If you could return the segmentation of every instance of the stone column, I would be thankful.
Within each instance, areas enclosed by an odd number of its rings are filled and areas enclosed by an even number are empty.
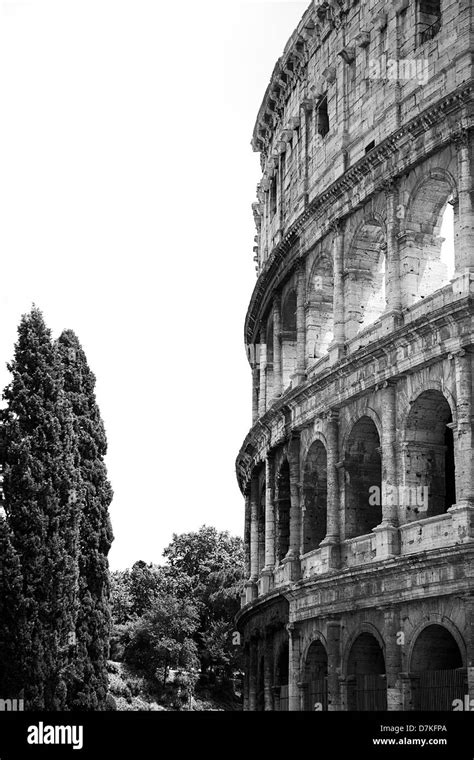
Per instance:
[[[275,295],[273,303],[273,397],[277,398],[281,395],[282,389],[282,364],[281,341],[281,299],[279,295]]]
[[[382,459],[382,491],[381,495],[382,509],[382,523],[373,530],[376,535],[376,545],[377,559],[382,559],[399,554],[398,509],[398,486],[396,444],[396,387],[394,383],[385,382],[381,391],[382,399],[381,409],[382,435],[381,447]]]
[[[455,250],[455,265],[457,273],[469,272],[474,273],[474,207],[473,200],[474,196],[471,140],[470,133],[463,128],[455,135],[455,142],[457,149],[458,186],[459,236]]]
[[[289,636],[289,677],[288,681],[289,695],[289,711],[299,711],[300,705],[300,691],[298,687],[300,680],[300,648],[301,642],[300,637],[300,633],[294,623],[287,624],[287,629]]]
[[[328,570],[339,567],[340,561],[340,496],[338,464],[339,460],[339,434],[338,411],[331,410],[326,415],[327,464],[327,531],[325,539],[320,544],[322,551],[322,561],[326,566]]]
[[[258,574],[258,490],[258,479],[255,475],[251,478],[249,499],[250,501],[250,576],[246,584],[246,599],[247,603],[253,601],[257,596],[258,592],[257,588]]]
[[[455,455],[456,503],[447,511],[452,514],[454,532],[461,544],[474,538],[474,452],[473,445],[474,439],[473,430],[472,389],[473,375],[472,371],[473,355],[469,350],[461,350],[453,356],[456,391],[456,401],[457,423],[453,430]]]
[[[249,580],[251,573],[251,503],[250,488],[248,487],[245,493],[245,508],[244,531],[244,568],[245,578]]]
[[[266,410],[266,337],[264,328],[262,327],[260,331],[260,347],[259,366],[260,380],[259,403],[259,415],[260,417],[264,415]]]
[[[268,453],[265,462],[265,481],[266,485],[265,500],[265,566],[262,572],[262,593],[267,593],[272,587],[273,572],[275,564],[275,523],[274,500],[274,461],[273,454]]]
[[[259,412],[259,394],[258,390],[259,376],[259,368],[256,363],[252,368],[252,425],[258,420]]]
[[[327,622],[327,646],[328,668],[328,711],[341,711],[341,689],[340,685],[341,667],[341,660],[340,641],[341,633],[339,620],[332,619]]]
[[[247,643],[244,648],[243,661],[244,672],[243,687],[243,711],[249,711],[249,670],[250,666],[249,653],[249,648]]]
[[[344,351],[345,335],[345,318],[344,295],[344,257],[343,253],[344,247],[344,233],[342,221],[338,221],[332,225],[333,235],[333,268],[334,290],[333,305],[334,303],[334,338],[329,350],[331,361],[334,362],[342,356]]]
[[[258,642],[256,637],[251,637],[249,645],[249,711],[256,711],[257,707],[257,691],[258,681],[257,677],[258,655]]]
[[[391,319],[387,326],[387,330],[393,330],[401,324],[402,312],[401,278],[398,235],[399,231],[399,221],[398,217],[399,201],[398,183],[390,179],[385,185],[387,222],[386,223],[386,272],[385,276],[387,309]]]
[[[385,651],[386,682],[387,684],[387,707],[388,711],[399,711],[403,710],[403,685],[401,675],[402,666],[401,649],[403,640],[403,634],[400,630],[400,617],[398,608],[391,606],[384,610],[384,629]]]
[[[265,632],[264,657],[264,707],[265,711],[273,711],[274,707],[273,694],[273,670],[274,666],[273,657],[273,631],[270,629]]]
[[[466,620],[465,636],[467,655],[467,671],[468,689],[470,709],[472,710],[474,706],[474,596],[465,596],[464,601]]]
[[[467,504],[474,506],[474,464],[472,402],[473,375],[472,371],[473,355],[469,350],[462,350],[454,355],[454,366],[456,390],[456,401],[457,423],[455,432],[456,460],[455,464],[456,472],[456,505]]]
[[[285,565],[285,579],[289,581],[298,580],[300,576],[300,566],[299,557],[301,534],[300,490],[300,441],[299,436],[291,438],[288,447],[288,460],[290,475],[290,526],[289,547],[288,552],[283,561]]]
[[[300,259],[297,268],[297,295],[296,318],[297,338],[296,361],[296,370],[292,377],[293,386],[297,386],[306,379],[305,348],[305,335],[306,331],[305,320],[305,299],[306,277],[305,263],[304,259]]]

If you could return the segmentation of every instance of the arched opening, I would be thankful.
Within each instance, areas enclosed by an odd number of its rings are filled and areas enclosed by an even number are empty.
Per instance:
[[[310,447],[305,464],[303,486],[304,503],[303,544],[303,553],[316,549],[326,536],[327,530],[327,456],[324,444],[320,441],[315,441]]]
[[[276,497],[275,501],[276,505],[276,552],[278,563],[286,556],[289,549],[290,529],[290,510],[291,506],[290,491],[290,471],[288,461],[285,459],[280,469],[277,479]]]
[[[318,640],[313,642],[310,646],[307,654],[304,671],[304,707],[305,711],[326,711],[328,708],[328,690],[327,686],[328,668],[328,660],[326,650],[322,642]]]
[[[408,307],[448,284],[455,273],[455,219],[452,188],[447,178],[428,177],[417,190],[409,205],[406,221],[406,229],[400,240],[401,283],[403,306]]]
[[[261,488],[258,509],[258,572],[261,573],[265,565],[265,520],[266,498],[266,484],[264,480]]]
[[[404,465],[403,470],[405,477],[404,488],[400,500],[406,522],[425,517],[430,517],[445,513],[456,501],[454,444],[451,409],[443,394],[435,390],[427,390],[420,394],[411,407],[406,423],[404,453]]]
[[[275,709],[281,711],[288,711],[289,707],[289,695],[288,691],[289,673],[289,644],[287,640],[281,647],[276,663],[275,680]]]
[[[296,325],[296,311],[297,301],[295,289],[288,291],[282,303],[281,323],[282,355],[282,379],[283,389],[287,389],[291,381],[291,377],[294,373],[296,368],[297,332]]]
[[[386,242],[385,233],[380,223],[374,220],[363,224],[355,236],[346,259],[345,270],[346,274],[345,285],[345,309],[346,317],[345,321],[346,337],[350,340],[361,331],[375,322],[384,311],[386,306],[385,289],[385,258]]]
[[[333,267],[332,258],[324,253],[318,258],[308,282],[307,297],[309,307],[306,311],[306,335],[307,355],[309,359],[320,358],[326,354],[334,336],[334,309],[333,305],[334,289]]]
[[[384,655],[380,644],[372,634],[365,632],[357,637],[351,648],[348,661],[348,711],[383,711],[387,709],[387,699]]]
[[[373,421],[365,415],[353,427],[347,442],[345,460],[345,472],[346,476],[345,493],[345,539],[368,534],[371,530],[382,522],[381,491],[381,463],[379,434]]]
[[[417,638],[411,656],[410,669],[413,710],[453,711],[453,702],[457,699],[464,700],[464,695],[467,691],[467,676],[459,646],[453,636],[444,626],[437,624],[432,624],[423,629]]]

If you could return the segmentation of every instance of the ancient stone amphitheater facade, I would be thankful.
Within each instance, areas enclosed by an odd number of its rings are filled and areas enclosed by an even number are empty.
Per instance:
[[[245,339],[253,377],[253,423],[237,458],[237,477],[245,500],[246,592],[238,619],[246,661],[245,710],[364,710],[461,709],[474,694],[473,322],[474,238],[472,62],[474,8],[469,0],[331,0],[310,5],[277,63],[257,117],[252,145],[260,154],[263,175],[253,209],[257,230],[254,250],[258,276],[245,321]]]

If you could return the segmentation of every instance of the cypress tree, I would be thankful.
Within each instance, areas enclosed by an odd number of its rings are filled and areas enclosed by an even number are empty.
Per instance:
[[[67,710],[67,694],[74,656],[73,648],[78,606],[78,555],[79,523],[82,510],[82,491],[78,469],[78,450],[72,408],[63,388],[61,364],[40,310],[33,306],[31,313],[23,316],[19,326],[13,361],[8,366],[13,378],[3,394],[8,404],[5,416],[4,496],[13,552],[17,555],[22,582],[18,613],[11,635],[16,647],[18,678],[24,690],[26,709]]]
[[[77,625],[77,654],[74,671],[75,679],[70,691],[69,703],[74,710],[105,710],[108,681],[106,665],[108,656],[111,625],[110,583],[107,557],[113,540],[109,511],[113,493],[108,479],[104,458],[107,451],[107,443],[105,431],[95,396],[95,377],[88,365],[85,354],[78,339],[72,330],[65,330],[56,343],[62,369],[65,391],[72,406],[78,441],[80,478],[83,485],[83,508],[80,531],[79,576],[79,607]]]
[[[12,635],[13,630],[17,627],[20,608],[22,585],[21,569],[19,558],[13,547],[10,530],[2,510],[0,514],[0,653],[0,696],[4,699],[19,698],[23,688],[18,668],[18,655],[16,651],[16,639]]]

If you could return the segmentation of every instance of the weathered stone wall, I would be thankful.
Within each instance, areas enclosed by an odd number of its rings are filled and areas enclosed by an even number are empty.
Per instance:
[[[246,555],[248,581],[239,620],[248,664],[245,704],[247,709],[394,709],[447,709],[464,692],[474,697],[473,574],[474,563],[473,348],[474,228],[472,62],[474,8],[465,0],[395,0],[391,3],[335,1],[311,4],[276,65],[256,122],[252,147],[260,152],[263,175],[253,209],[258,231],[258,276],[244,328],[253,377],[253,425],[237,458],[237,476],[246,500]],[[430,667],[425,652],[435,652]]]

